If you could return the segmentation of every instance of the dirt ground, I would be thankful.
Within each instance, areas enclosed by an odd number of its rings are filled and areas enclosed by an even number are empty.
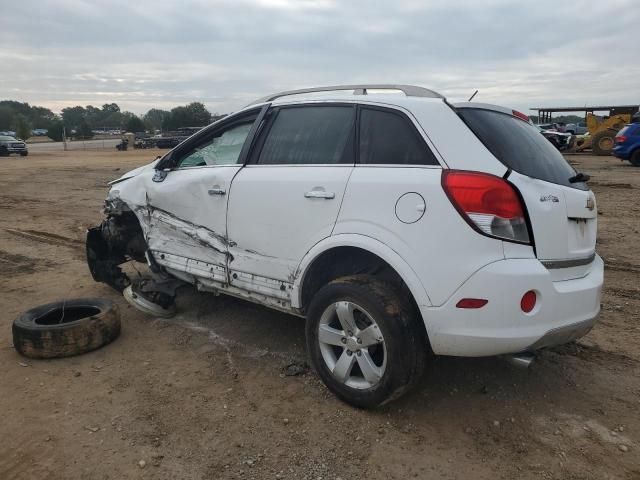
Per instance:
[[[420,389],[377,411],[358,411],[336,400],[312,373],[286,376],[287,364],[305,362],[303,321],[299,319],[234,299],[185,291],[179,300],[179,314],[172,320],[153,319],[136,311],[106,285],[93,283],[84,261],[84,235],[86,227],[100,221],[107,181],[154,158],[156,151],[122,152],[37,152],[26,158],[1,159],[0,164],[0,479],[213,479],[217,478],[374,479],[426,478],[431,479],[639,479],[640,471],[640,170],[613,158],[571,156],[570,161],[591,175],[599,206],[599,252],[606,261],[606,280],[601,318],[594,330],[577,344],[542,352],[531,371],[518,370],[499,359],[437,358],[431,361]],[[37,361],[21,357],[12,347],[11,322],[22,311],[45,302],[77,296],[102,296],[117,302],[122,315],[123,333],[113,344],[92,353],[67,359]]]

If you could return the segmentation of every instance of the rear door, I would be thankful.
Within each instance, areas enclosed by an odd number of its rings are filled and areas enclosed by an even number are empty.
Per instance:
[[[533,233],[537,257],[550,269],[567,269],[556,275],[557,279],[574,278],[585,275],[595,254],[597,223],[597,212],[594,196],[585,183],[576,178],[577,173],[557,150],[535,127],[523,120],[505,112],[481,108],[460,108],[459,113],[465,122],[497,159],[510,169],[508,178],[520,191],[526,205]]]
[[[348,180],[354,167],[355,105],[343,104],[313,104],[277,107],[270,111],[248,165],[238,172],[231,186],[228,210],[229,264],[230,282],[232,286],[272,298],[287,300],[296,269],[304,255],[319,241],[331,235],[340,207]]]

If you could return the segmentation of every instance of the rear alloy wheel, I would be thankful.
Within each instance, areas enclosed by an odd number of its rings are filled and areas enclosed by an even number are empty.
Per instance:
[[[617,132],[610,130],[604,130],[606,131],[599,132],[594,135],[592,142],[592,149],[595,154],[601,156],[605,156],[611,154],[615,145],[615,137]]]
[[[316,294],[309,308],[306,327],[307,347],[312,364],[320,377],[330,390],[344,401],[357,407],[369,408],[381,405],[398,397],[410,388],[421,376],[429,349],[428,341],[420,319],[408,301],[402,299],[395,286],[367,275],[356,275],[335,280],[324,287]]]
[[[386,369],[387,352],[383,336],[377,324],[366,310],[358,305],[349,301],[339,301],[328,306],[322,315],[318,329],[318,339],[321,353],[325,364],[337,380],[349,387],[356,389],[365,389],[375,387],[380,381]]]

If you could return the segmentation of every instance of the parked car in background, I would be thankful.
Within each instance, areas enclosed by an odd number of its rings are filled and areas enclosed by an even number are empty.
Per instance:
[[[572,148],[575,141],[575,137],[570,133],[565,133],[561,132],[551,129],[544,129],[540,126],[537,126],[541,134],[559,150],[564,151]]]
[[[633,123],[627,125],[619,131],[615,138],[615,145],[613,149],[613,153],[618,159],[630,161],[632,165],[640,167],[640,123]]]
[[[32,135],[35,136],[45,136],[48,134],[48,130],[46,129],[36,129],[32,130]]]
[[[305,318],[307,351],[320,379],[340,398],[358,407],[373,407],[397,398],[418,380],[432,354],[466,356],[516,354],[520,363],[529,363],[533,351],[579,339],[593,327],[600,309],[604,264],[596,252],[597,207],[585,175],[577,172],[522,114],[509,108],[473,102],[450,104],[442,95],[422,87],[395,85],[353,85],[302,90],[270,95],[198,132],[166,155],[115,180],[106,200],[104,223],[87,231],[87,259],[93,278],[119,289],[133,306],[156,316],[169,316],[178,287],[187,283],[200,290],[232,295]],[[129,278],[119,265],[132,260],[148,263],[150,272],[143,278]],[[371,89],[400,90],[406,95],[367,93]],[[351,90],[352,95],[329,92]]]
[[[11,154],[18,154],[22,156],[28,156],[28,150],[25,142],[21,141],[17,139],[13,136],[4,135],[0,135],[0,156],[8,156]]]
[[[574,135],[581,135],[585,134],[589,131],[587,126],[585,122],[581,122],[579,123],[570,123],[565,126],[565,132],[570,133]]]
[[[559,129],[558,128],[557,124],[553,123],[548,123],[546,124],[536,124],[535,126],[539,128],[541,130],[552,130],[556,131]]]

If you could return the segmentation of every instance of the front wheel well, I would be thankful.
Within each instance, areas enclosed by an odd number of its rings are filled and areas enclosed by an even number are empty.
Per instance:
[[[340,277],[362,274],[372,275],[382,280],[397,286],[401,294],[410,300],[412,306],[424,326],[418,306],[409,288],[402,278],[392,266],[377,255],[359,247],[342,246],[332,248],[320,254],[308,268],[302,282],[301,289],[301,303],[302,311],[306,312],[314,296],[323,286]]]

